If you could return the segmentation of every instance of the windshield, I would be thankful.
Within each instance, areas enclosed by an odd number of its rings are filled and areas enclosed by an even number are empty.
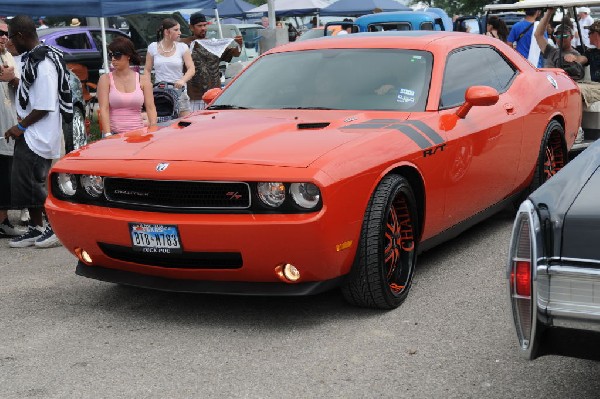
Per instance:
[[[432,62],[432,54],[422,51],[387,49],[326,49],[270,54],[259,59],[253,64],[232,83],[213,104],[211,108],[298,109],[397,110],[406,111],[424,111],[428,94]]]

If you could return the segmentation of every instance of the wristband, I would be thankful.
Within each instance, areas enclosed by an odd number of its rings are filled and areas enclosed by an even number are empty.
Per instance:
[[[103,134],[103,138],[105,138],[110,136],[114,133],[110,132],[107,132]]]
[[[28,129],[27,128],[22,126],[20,123],[20,122],[16,124],[17,128],[23,132],[24,132]]]

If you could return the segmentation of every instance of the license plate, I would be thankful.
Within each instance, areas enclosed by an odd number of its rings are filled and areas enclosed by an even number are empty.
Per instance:
[[[174,253],[181,253],[182,249],[177,226],[173,225],[163,225],[136,223],[129,223],[133,251],[152,253],[163,253],[167,254]]]

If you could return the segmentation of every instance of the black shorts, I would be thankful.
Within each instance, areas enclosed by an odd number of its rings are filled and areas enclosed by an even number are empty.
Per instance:
[[[12,204],[15,209],[32,208],[43,208],[47,194],[46,181],[51,166],[52,160],[41,157],[32,151],[28,146],[23,135],[21,135],[15,141],[12,172],[11,190],[12,196]]]
[[[11,176],[13,156],[3,155],[0,154],[0,210],[5,210],[12,209],[11,194]]]

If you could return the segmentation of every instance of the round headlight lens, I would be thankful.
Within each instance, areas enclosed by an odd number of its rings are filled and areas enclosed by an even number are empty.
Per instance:
[[[103,177],[99,176],[91,175],[81,175],[81,185],[85,190],[87,194],[95,198],[99,197],[103,194],[104,186],[103,181]]]
[[[58,187],[62,194],[66,196],[72,197],[76,194],[77,184],[76,176],[72,174],[66,173],[58,173],[57,179],[57,183]]]
[[[262,182],[257,184],[258,195],[261,201],[265,204],[271,207],[278,207],[282,205],[285,200],[285,185],[281,182]]]
[[[314,208],[319,204],[320,198],[320,190],[315,184],[311,183],[292,183],[290,187],[290,193],[295,203],[301,207],[306,209],[310,209]]]

